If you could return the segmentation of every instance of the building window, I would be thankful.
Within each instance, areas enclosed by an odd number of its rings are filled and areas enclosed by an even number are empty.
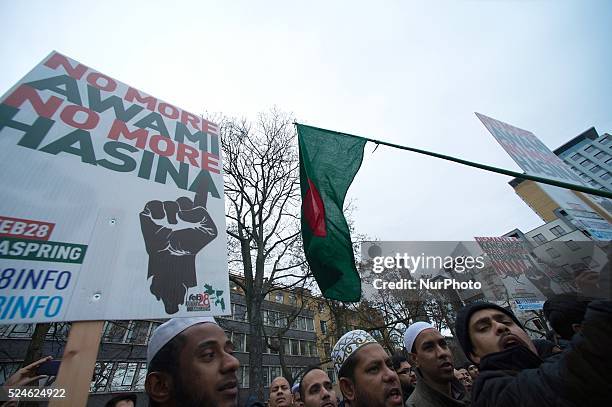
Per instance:
[[[237,373],[237,380],[239,384],[238,388],[242,388],[244,389],[249,388],[249,366],[241,366]]]
[[[296,295],[291,293],[292,294],[288,294],[288,303],[291,305],[296,305],[297,303],[297,299]]]
[[[282,375],[282,373],[281,366],[270,366],[270,376],[271,380]]]
[[[314,357],[318,356],[317,348],[316,346],[316,342],[310,341],[308,342],[309,350],[309,354]]]
[[[533,236],[533,240],[538,243],[541,244],[546,243],[547,241],[547,239],[542,235],[544,234],[537,234]]]
[[[599,140],[600,144],[604,145],[608,144],[608,143],[610,140],[608,136],[605,136]]]
[[[12,362],[8,363],[0,363],[0,384],[4,384],[8,378],[20,369],[21,362],[18,363]]]
[[[274,355],[278,355],[279,351],[278,350],[280,346],[278,338],[270,338],[270,346],[268,346],[269,352],[269,353]]]
[[[327,326],[327,321],[321,320],[320,323],[321,332],[324,334],[327,334],[328,331]]]
[[[594,147],[591,145],[587,146],[584,150],[586,152],[591,152],[596,149],[594,148],[596,147]]]
[[[558,258],[561,256],[554,248],[550,247],[551,248],[547,248],[546,251],[551,258]]]
[[[306,319],[303,317],[299,317],[297,318],[298,322],[298,329],[302,330],[306,330]]]
[[[277,292],[275,295],[275,301],[279,303],[283,303],[284,301],[284,294],[281,292]]]
[[[134,386],[134,390],[144,391],[144,386],[147,373],[147,364],[145,363],[140,363]]]
[[[581,165],[587,167],[585,166],[589,166],[593,164],[593,162],[587,159],[584,160],[580,162]]]
[[[600,166],[596,165],[594,166],[590,169],[591,172],[596,174],[603,169]]]
[[[113,362],[96,362],[95,366],[94,375],[94,379],[91,383],[90,388],[90,392],[105,392],[108,381],[111,376],[113,366]]]
[[[590,256],[585,256],[587,257],[583,257],[582,260],[585,264],[592,268],[592,267],[596,267],[600,264],[596,261]]]
[[[245,333],[233,332],[231,338],[231,340],[234,346],[235,351],[238,352],[246,352],[246,335]]]
[[[581,155],[577,153],[571,156],[572,161],[573,160],[576,161],[580,159],[581,157]]]
[[[604,180],[608,180],[610,177],[610,173],[608,172],[605,172],[599,176]]]
[[[587,270],[587,266],[583,263],[574,263],[576,264],[572,264],[571,267],[575,274],[576,275],[581,272],[583,272]]]
[[[578,244],[574,241],[570,240],[564,243],[573,251],[575,251],[579,249],[580,248]]]
[[[599,187],[598,183],[592,180],[591,180],[587,182],[589,183],[587,184],[591,184],[590,185],[595,187]]]
[[[107,321],[103,336],[102,341],[114,343],[123,343],[126,333],[127,333],[128,321]]]
[[[232,304],[232,316],[234,320],[241,321],[247,321],[248,319],[247,308],[245,305],[237,304]]]
[[[306,322],[306,330],[309,331],[314,331],[314,320],[311,318],[305,318]]]
[[[137,369],[138,363],[120,362],[116,364],[116,368],[113,374],[110,387],[110,391],[120,391],[131,390],[133,380]]]
[[[296,367],[291,367],[289,368],[293,377],[297,377],[301,375],[306,368],[304,367],[298,366],[294,366]]]
[[[291,355],[298,355],[300,354],[299,347],[299,341],[297,340],[292,339],[291,341],[290,339]]]
[[[324,344],[324,349],[325,357],[330,357],[331,353],[331,344],[327,342],[325,343]]]
[[[599,151],[593,156],[601,160],[603,160],[608,156],[605,152],[601,151]]]
[[[149,332],[150,324],[148,321],[131,321],[130,323],[127,340],[128,343],[137,344],[147,344],[147,340]]]
[[[11,327],[12,329],[12,325],[0,325],[0,337],[4,336],[8,336],[8,332],[9,334]]]
[[[29,338],[32,336],[34,329],[34,325],[32,324],[15,324],[17,325],[13,325],[13,329],[11,331],[9,335],[9,337],[14,338]]]
[[[565,234],[565,230],[560,226],[556,226],[550,229],[550,231],[557,237],[559,237]]]
[[[49,330],[46,335],[46,338],[50,340],[66,340],[70,327],[70,323],[63,322],[61,323],[52,323]]]

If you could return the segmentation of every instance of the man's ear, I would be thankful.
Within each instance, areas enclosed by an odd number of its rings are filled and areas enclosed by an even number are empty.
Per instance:
[[[342,393],[347,400],[351,401],[355,400],[355,386],[353,382],[349,379],[345,377],[343,377],[339,379],[339,386]]]
[[[164,403],[171,399],[173,391],[173,381],[169,374],[162,372],[152,372],[147,375],[145,382],[145,391],[153,400],[159,403]]]
[[[411,365],[413,365],[413,367],[420,367],[418,361],[418,359],[416,353],[415,353],[409,352],[411,353],[408,353]]]

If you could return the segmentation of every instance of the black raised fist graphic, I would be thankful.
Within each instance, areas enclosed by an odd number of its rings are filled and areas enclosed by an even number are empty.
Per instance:
[[[140,215],[141,228],[146,248],[149,258],[147,279],[152,277],[150,291],[158,299],[163,301],[167,314],[173,314],[178,312],[178,305],[183,304],[187,289],[197,285],[195,262],[196,254],[217,236],[217,228],[206,208],[206,201],[208,193],[208,185],[204,180],[196,194],[194,201],[186,197],[181,197],[174,201],[149,201]]]

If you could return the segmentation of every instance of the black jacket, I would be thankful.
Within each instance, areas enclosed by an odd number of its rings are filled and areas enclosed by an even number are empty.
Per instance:
[[[583,322],[583,331],[572,338],[571,346],[562,353],[551,356],[544,361],[525,347],[518,346],[485,356],[481,361],[480,372],[472,390],[472,407],[500,407],[595,406],[612,406],[612,301],[597,301],[590,304]]]

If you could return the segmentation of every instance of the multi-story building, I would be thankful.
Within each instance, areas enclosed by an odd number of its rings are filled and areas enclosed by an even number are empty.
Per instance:
[[[571,204],[559,202],[552,196],[538,182],[516,178],[509,182],[519,197],[539,216],[546,222],[552,222],[560,215],[583,231],[594,240],[609,240],[612,235],[612,200],[592,195],[575,192],[575,202]],[[600,137],[594,128],[591,128],[553,151],[558,156],[590,187],[608,191],[612,191],[612,135],[606,134]]]
[[[600,137],[594,127],[591,128],[559,147],[553,152],[559,157],[588,184],[592,187],[608,191],[612,191],[612,136],[606,133]]]

